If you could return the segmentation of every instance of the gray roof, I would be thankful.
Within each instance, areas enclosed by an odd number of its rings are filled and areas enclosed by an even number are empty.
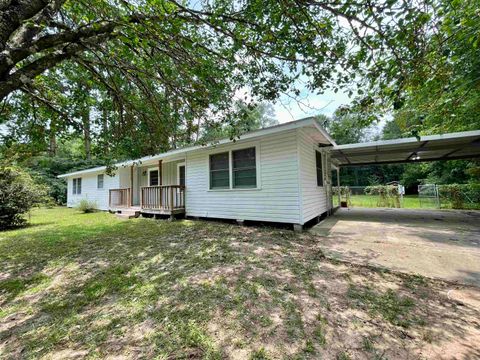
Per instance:
[[[437,135],[422,136],[418,139],[414,137],[372,142],[341,145],[337,145],[332,148],[332,162],[337,165],[360,165],[415,162],[422,161],[461,159],[480,157],[480,130]]]

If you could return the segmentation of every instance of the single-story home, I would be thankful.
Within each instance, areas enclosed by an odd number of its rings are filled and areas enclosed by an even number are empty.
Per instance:
[[[106,174],[107,167],[97,167],[58,176],[66,179],[68,185],[67,206],[74,207],[83,199],[96,202],[98,209],[119,212],[137,211],[141,213],[167,215],[183,214],[188,217],[197,217],[289,223],[298,227],[332,209],[331,182],[331,166],[329,152],[325,150],[336,144],[314,118],[308,118],[246,133],[236,140],[223,140],[207,146],[193,146],[117,164],[113,176]]]
[[[214,144],[188,147],[116,164],[114,174],[109,175],[105,166],[65,174],[58,176],[67,179],[68,187],[67,206],[74,207],[83,199],[94,201],[99,209],[126,214],[151,214],[172,216],[180,214],[190,217],[232,219],[241,222],[245,220],[293,224],[294,228],[301,229],[305,223],[329,213],[333,210],[332,193],[332,171],[337,171],[337,180],[335,185],[339,185],[339,167],[344,166],[472,158],[480,156],[480,131],[471,131],[456,133],[355,144],[337,145],[313,117],[283,124],[246,133],[236,140],[222,140]]]

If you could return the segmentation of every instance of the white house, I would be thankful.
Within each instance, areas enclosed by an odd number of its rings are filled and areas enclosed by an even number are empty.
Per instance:
[[[98,208],[127,214],[154,214],[167,215],[184,214],[184,216],[289,223],[299,230],[306,222],[332,211],[332,170],[337,170],[337,186],[339,182],[338,167],[344,166],[474,158],[480,158],[480,131],[471,131],[355,144],[337,145],[314,118],[308,118],[243,134],[237,141],[223,140],[214,145],[190,147],[116,164],[115,175],[107,175],[105,166],[59,175],[68,181],[67,205],[72,208],[83,199],[96,202]]]
[[[289,223],[298,228],[307,222],[331,210],[331,166],[329,150],[335,143],[312,117],[247,133],[235,141],[223,140],[214,145],[189,147],[117,164],[114,176],[107,175],[105,167],[97,167],[58,176],[67,179],[68,185],[67,205],[72,208],[83,199],[96,202],[98,209],[120,212],[134,211],[147,214],[175,215],[181,213],[188,217],[199,217]]]

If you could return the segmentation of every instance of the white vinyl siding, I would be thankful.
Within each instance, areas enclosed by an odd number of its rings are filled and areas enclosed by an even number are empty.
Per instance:
[[[298,175],[297,146],[296,130],[292,130],[267,136],[255,141],[239,141],[234,144],[222,145],[213,150],[209,149],[194,151],[186,155],[186,208],[187,216],[192,216],[278,222],[295,223],[300,222]],[[237,188],[209,190],[209,154],[248,148],[256,146],[257,188]]]
[[[111,177],[105,174],[104,177],[104,189],[98,189],[98,173],[82,174],[81,189],[81,194],[73,194],[73,179],[79,177],[69,177],[67,180],[67,207],[76,207],[83,198],[94,202],[97,204],[97,208],[101,210],[108,210],[108,203],[109,189],[118,188],[119,186],[119,177],[118,172],[115,176]]]
[[[298,129],[298,149],[300,165],[299,182],[301,193],[302,224],[320,215],[329,210],[328,207],[326,188],[327,184],[325,180],[325,174],[323,180],[323,186],[317,186],[317,175],[316,152],[320,150],[317,143],[310,137],[305,129]],[[329,162],[325,160],[330,156],[322,154],[322,164],[323,174],[329,170]]]

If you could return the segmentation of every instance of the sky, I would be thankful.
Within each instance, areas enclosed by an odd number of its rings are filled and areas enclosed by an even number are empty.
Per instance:
[[[286,95],[281,96],[279,100],[274,104],[274,108],[277,118],[280,123],[283,123],[311,116],[322,114],[329,116],[340,106],[349,104],[351,100],[349,99],[348,95],[340,91],[336,93],[332,91],[327,91],[322,94],[316,94],[304,88],[301,93],[298,101]]]
[[[300,119],[311,116],[322,114],[329,116],[333,115],[335,110],[342,105],[349,105],[353,99],[348,96],[346,92],[341,91],[335,92],[328,90],[321,94],[318,94],[308,90],[306,86],[300,86],[301,92],[298,101],[289,95],[282,95],[278,101],[273,104],[276,117],[280,124]],[[364,131],[365,138],[364,141],[370,141],[380,134],[388,118],[387,116],[378,123],[373,124]]]

